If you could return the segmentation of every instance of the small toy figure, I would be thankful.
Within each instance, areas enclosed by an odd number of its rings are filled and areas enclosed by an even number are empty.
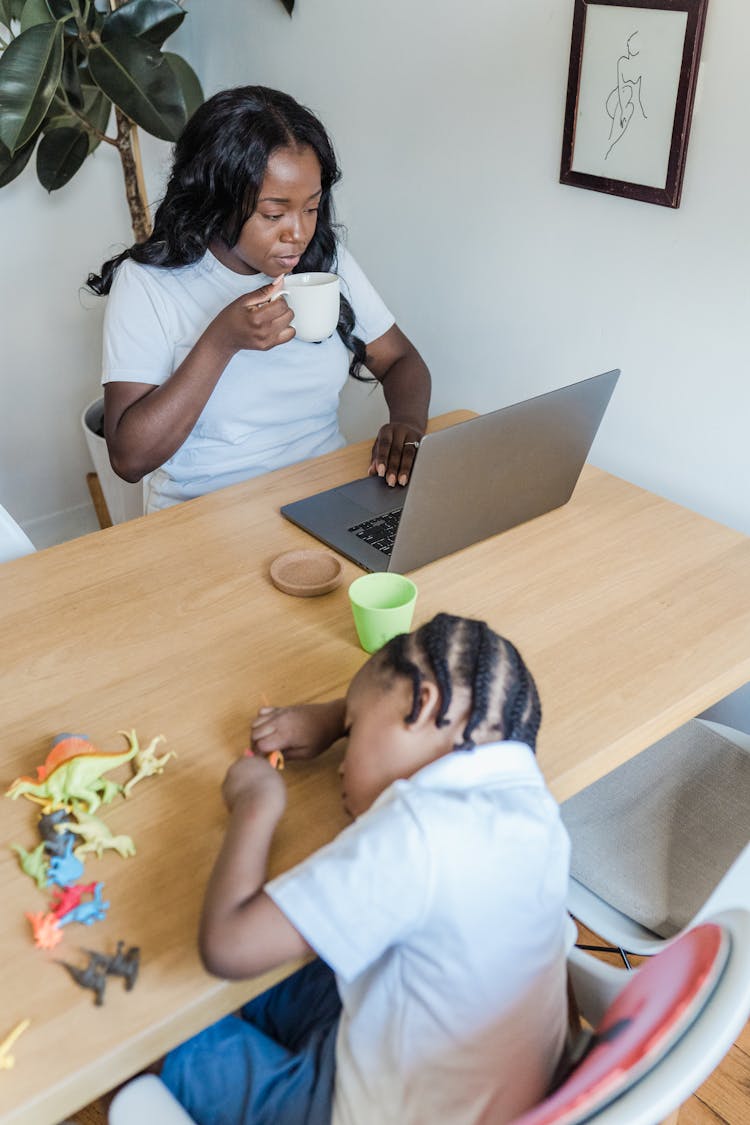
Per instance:
[[[79,884],[58,889],[53,896],[51,906],[52,912],[58,920],[62,918],[80,904],[84,894],[94,895],[96,886],[95,882],[87,885]]]
[[[97,1006],[103,1005],[107,975],[116,975],[124,978],[126,992],[133,988],[138,975],[140,951],[138,946],[132,946],[125,952],[125,942],[118,940],[115,954],[107,955],[94,950],[84,949],[88,957],[87,967],[81,968],[64,961],[57,962],[65,967],[73,978],[81,987],[90,988],[95,992],[95,1002]]]
[[[51,949],[58,945],[63,937],[57,918],[53,913],[33,912],[26,912],[26,916],[32,926],[35,947],[42,949]]]
[[[132,745],[126,752],[104,752],[78,737],[72,737],[56,743],[42,766],[37,768],[38,778],[23,776],[14,781],[6,794],[14,799],[22,795],[42,805],[46,814],[57,808],[82,802],[86,804],[89,812],[95,812],[100,804],[110,802],[123,787],[101,776],[106,772],[132,759],[137,751]]]
[[[47,814],[43,814],[38,821],[39,832],[46,846],[47,852],[51,855],[63,856],[69,833],[67,826],[68,812],[66,808],[59,808]]]
[[[49,860],[47,885],[56,884],[61,887],[69,886],[77,881],[83,873],[84,869],[83,863],[73,855],[72,839],[67,842],[65,851],[62,856],[54,856]]]
[[[159,743],[166,741],[163,735],[156,736],[144,750],[140,749],[135,729],[130,731],[119,731],[128,741],[131,747],[135,749],[135,753],[131,763],[136,771],[129,781],[123,786],[123,795],[128,798],[137,782],[147,777],[162,774],[169,759],[178,757],[174,751],[170,751],[160,757],[156,755],[156,748]]]
[[[10,1049],[24,1031],[30,1026],[31,1020],[27,1018],[19,1022],[5,1038],[0,1043],[0,1070],[8,1070],[13,1068],[15,1064],[15,1060],[14,1056],[10,1054]]]
[[[115,836],[107,825],[97,817],[76,807],[74,814],[76,821],[69,821],[59,829],[64,832],[69,832],[81,838],[72,851],[80,859],[83,855],[93,852],[100,859],[105,849],[115,850],[123,857],[135,855],[135,848],[131,837],[123,834]]]
[[[279,772],[284,770],[285,764],[283,753],[279,750],[275,750],[268,755],[267,760],[270,765]],[[244,752],[244,756],[251,757],[255,756],[255,752],[251,748],[247,748]]]
[[[94,886],[92,899],[86,902],[81,901],[64,915],[58,919],[58,925],[62,927],[72,922],[76,922],[86,925],[91,925],[96,921],[103,920],[109,907],[109,902],[102,902],[102,893],[103,883],[97,882]]]
[[[20,865],[24,873],[33,878],[40,889],[46,889],[48,877],[47,867],[48,859],[44,841],[31,852],[27,852],[21,845],[15,844],[11,845],[12,849],[17,853]]]
[[[136,946],[132,946],[125,952],[125,942],[120,940],[117,945],[115,954],[108,956],[89,949],[84,950],[90,958],[90,963],[104,968],[106,974],[124,977],[126,991],[131,991],[136,982],[139,969],[140,949]]]
[[[80,968],[68,962],[61,960],[57,962],[64,966],[75,981],[81,987],[91,989],[95,994],[95,1006],[103,1006],[104,996],[106,984],[106,973],[100,965],[91,960],[85,968]]]

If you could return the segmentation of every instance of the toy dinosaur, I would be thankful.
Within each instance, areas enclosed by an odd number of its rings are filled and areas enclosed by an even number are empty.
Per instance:
[[[47,870],[48,858],[45,847],[45,843],[41,842],[33,851],[28,852],[20,844],[11,844],[12,849],[19,855],[19,862],[23,872],[35,880],[37,887],[44,889],[47,885],[48,874]]]
[[[115,954],[109,956],[93,950],[85,949],[90,959],[90,965],[103,969],[106,974],[124,977],[126,991],[130,991],[135,985],[139,969],[140,951],[139,947],[133,946],[126,951],[124,941],[118,941]]]
[[[136,850],[131,837],[123,834],[115,836],[107,825],[97,817],[77,807],[74,813],[76,819],[60,826],[60,831],[72,833],[81,838],[73,849],[74,856],[80,858],[88,853],[95,853],[100,859],[105,849],[115,849],[121,857],[133,856]]]
[[[76,882],[82,876],[84,868],[83,864],[73,853],[73,847],[72,840],[69,840],[62,856],[52,856],[48,866],[47,885],[56,884],[61,887],[68,886]]]
[[[62,927],[72,922],[76,922],[86,925],[90,925],[97,921],[103,920],[109,907],[109,902],[103,902],[101,897],[102,893],[103,883],[97,882],[94,887],[92,900],[85,902],[81,902],[63,916],[58,918],[58,926]]]
[[[47,852],[51,855],[64,855],[69,837],[73,839],[67,826],[67,820],[70,815],[65,807],[40,817],[37,827],[44,843]]]
[[[56,918],[60,919],[80,904],[84,894],[94,895],[96,883],[86,884],[81,884],[60,888],[54,893],[51,904],[51,909]]]
[[[125,951],[124,941],[118,941],[115,954],[107,955],[94,950],[84,949],[88,957],[88,963],[83,969],[63,960],[57,962],[64,966],[80,987],[90,988],[95,992],[95,1004],[100,1007],[104,1001],[107,975],[121,975],[125,980],[125,987],[128,992],[133,988],[138,974],[140,951],[139,947],[134,946]]]
[[[30,1026],[31,1020],[27,1018],[19,1022],[11,1031],[0,1043],[0,1070],[7,1070],[12,1069],[15,1064],[14,1056],[10,1054],[10,1049],[23,1032]]]
[[[26,912],[26,916],[32,926],[35,947],[42,949],[52,949],[62,940],[63,935],[59,927],[58,920],[54,914],[41,912]]]
[[[42,805],[46,814],[59,807],[85,802],[89,812],[93,812],[103,803],[109,803],[123,787],[102,777],[104,773],[132,759],[138,746],[130,746],[126,752],[106,752],[91,748],[64,758],[65,753],[79,748],[80,738],[60,741],[53,749],[41,769],[45,771],[43,779],[39,780],[26,776],[18,777],[5,794],[14,799],[22,795]],[[50,761],[55,763],[49,768]]]
[[[128,798],[134,786],[144,778],[158,774],[162,774],[167,762],[172,758],[178,757],[174,751],[170,751],[160,757],[156,755],[156,748],[159,743],[166,741],[163,735],[156,736],[145,749],[141,750],[139,746],[135,730],[128,731],[119,731],[128,741],[131,747],[136,749],[131,764],[136,771],[129,781],[123,786],[123,795]]]

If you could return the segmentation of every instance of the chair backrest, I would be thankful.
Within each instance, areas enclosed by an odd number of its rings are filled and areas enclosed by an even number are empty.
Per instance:
[[[0,504],[0,563],[24,556],[34,552],[35,548],[32,542],[6,510]]]
[[[732,944],[729,932],[724,926],[711,922],[691,929],[636,971],[608,1009],[597,1027],[590,1049],[563,1084],[543,1102],[519,1118],[513,1125],[569,1125],[594,1118],[598,1111],[620,1096],[656,1066],[696,1019],[714,990],[728,960]]]

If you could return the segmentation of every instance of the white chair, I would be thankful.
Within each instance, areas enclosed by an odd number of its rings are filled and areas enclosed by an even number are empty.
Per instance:
[[[671,1116],[706,1080],[735,1042],[750,1016],[750,912],[739,910],[727,911],[688,931],[633,972],[610,965],[579,949],[571,950],[568,961],[573,990],[582,1014],[595,1030],[593,1043],[600,1046],[598,1060],[593,1051],[584,1057],[558,1089],[543,1102],[517,1120],[514,1125],[655,1125]],[[678,963],[677,974],[682,973],[681,989],[676,988],[673,976],[675,960],[683,955],[685,942],[718,927],[726,947],[719,950],[712,967],[707,963],[691,1000],[684,991],[691,977]],[[642,1018],[664,989],[661,1032],[653,1033],[657,1021]],[[596,1029],[604,1031],[597,1042]]]
[[[686,1101],[707,1078],[734,1043],[750,1015],[750,912],[730,910],[689,932],[633,973],[614,967],[574,947],[567,958],[575,997],[581,1013],[595,1031],[592,1048],[553,1094],[516,1121],[514,1125],[628,1125],[654,1125]],[[191,1125],[192,1120],[156,1075],[139,1076],[119,1091],[109,1108],[109,1125]]]
[[[109,1107],[108,1118],[109,1125],[195,1125],[194,1121],[183,1108],[160,1079],[155,1074],[144,1074],[125,1085],[114,1097]]]
[[[0,564],[35,552],[35,548],[32,542],[21,528],[5,509],[0,504]]]
[[[567,906],[579,921],[615,947],[640,955],[652,955],[685,929],[718,911],[735,906],[750,909],[750,735],[719,723],[694,720],[561,805],[561,812],[572,841],[571,874]]]

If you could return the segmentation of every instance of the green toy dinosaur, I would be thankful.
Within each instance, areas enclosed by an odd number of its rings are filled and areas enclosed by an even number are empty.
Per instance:
[[[17,778],[5,794],[13,799],[23,795],[43,806],[45,812],[64,805],[69,806],[84,802],[92,814],[100,805],[109,803],[122,789],[121,785],[102,777],[102,774],[132,759],[138,746],[130,746],[125,752],[96,751],[76,755],[61,761],[40,780],[25,776]]]
[[[47,869],[49,857],[45,850],[45,844],[43,840],[36,848],[29,852],[19,844],[12,844],[11,848],[17,853],[20,865],[24,873],[34,879],[38,887],[43,890],[47,888]]]

